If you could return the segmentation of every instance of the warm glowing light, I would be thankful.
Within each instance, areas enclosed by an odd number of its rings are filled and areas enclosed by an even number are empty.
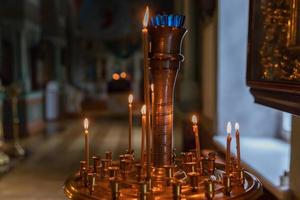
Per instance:
[[[141,109],[141,114],[144,115],[146,114],[146,105],[143,105]]]
[[[147,5],[146,9],[143,21],[143,27],[147,27],[149,18],[149,9]]]
[[[239,123],[236,122],[235,125],[235,130],[239,130]]]
[[[153,82],[150,86],[151,91],[153,92],[154,90],[154,86]]]
[[[227,124],[227,133],[230,134],[231,134],[232,126],[230,120]]]
[[[133,95],[131,93],[128,97],[128,102],[131,104],[133,101]]]
[[[114,73],[112,76],[113,80],[119,80],[120,79],[120,75],[118,73]]]
[[[84,121],[84,129],[88,129],[89,126],[89,122],[87,118],[85,118]]]
[[[127,75],[127,73],[126,72],[122,72],[120,75],[121,78],[126,79]]]
[[[192,118],[192,122],[193,124],[197,124],[197,119],[196,115],[193,115]]]

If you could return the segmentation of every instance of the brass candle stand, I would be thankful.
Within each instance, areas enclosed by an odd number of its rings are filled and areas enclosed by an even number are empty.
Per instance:
[[[12,84],[8,89],[8,94],[10,98],[11,102],[12,112],[12,127],[13,141],[13,145],[11,149],[11,153],[10,154],[16,157],[21,157],[25,156],[25,151],[23,147],[21,146],[20,141],[20,132],[19,134],[20,127],[20,123],[18,111],[18,105],[19,97],[21,93],[21,89],[18,85]]]
[[[152,147],[151,164],[149,165],[145,162],[136,161],[133,153],[129,152],[119,156],[119,160],[112,160],[112,153],[108,152],[103,159],[99,163],[100,155],[94,160],[93,167],[87,166],[85,162],[81,160],[80,171],[66,180],[64,190],[67,197],[71,199],[150,199],[172,199],[176,200],[183,199],[257,199],[262,193],[262,186],[259,180],[253,175],[237,166],[234,157],[231,162],[227,163],[227,167],[230,171],[225,172],[225,165],[215,162],[216,158],[216,153],[212,152],[206,155],[196,155],[195,151],[181,153],[181,155],[174,157],[173,152],[173,95],[176,78],[182,61],[184,57],[181,53],[181,44],[186,31],[180,24],[183,24],[183,16],[169,15],[171,16],[160,16],[153,20],[167,19],[163,25],[155,22],[147,31],[149,31],[149,39],[150,49],[148,61],[151,74],[151,79],[154,86],[152,107]],[[147,172],[146,168],[151,168],[151,180],[147,180]],[[168,19],[175,21],[175,26],[169,23]]]
[[[3,104],[1,101],[0,108],[0,172],[3,172],[8,170],[9,168],[10,159],[8,155],[4,152],[3,151],[5,143],[4,138],[3,118]],[[3,86],[1,82],[0,83],[0,93],[4,93],[5,92],[5,88]]]
[[[0,123],[0,172],[7,171],[9,167],[10,159],[8,155],[3,151],[4,145],[5,144],[4,141],[3,126],[2,109],[2,104],[0,107],[1,107],[0,112],[1,112],[0,115],[1,116]]]

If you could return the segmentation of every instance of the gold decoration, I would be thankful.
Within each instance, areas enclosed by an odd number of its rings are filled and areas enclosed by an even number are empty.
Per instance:
[[[296,45],[297,33],[297,18],[298,0],[282,0],[280,1],[261,1],[260,11],[262,16],[263,32],[262,41],[259,52],[260,56],[260,63],[262,66],[262,70],[261,75],[262,79],[276,81],[280,80],[293,81],[300,81],[300,68],[299,61],[293,53],[291,49]]]

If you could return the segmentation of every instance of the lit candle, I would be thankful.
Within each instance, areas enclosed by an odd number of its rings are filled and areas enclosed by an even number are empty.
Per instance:
[[[143,170],[144,162],[144,153],[145,139],[146,119],[146,105],[143,105],[141,109],[142,121],[142,130],[141,145],[141,157],[140,159],[142,160],[140,160],[142,168]]]
[[[235,123],[235,127],[236,143],[237,159],[238,170],[239,169],[241,169],[240,160],[240,138],[239,127],[239,123]]]
[[[147,180],[150,180],[151,176],[151,168],[150,170],[151,164],[151,158],[150,153],[151,155],[150,144],[150,109],[149,80],[149,75],[148,56],[149,48],[148,33],[147,24],[148,26],[149,12],[148,6],[147,6],[143,21],[143,26],[142,33],[143,43],[144,63],[144,98],[146,106],[146,143],[147,163]]]
[[[89,170],[89,134],[88,130],[89,126],[89,122],[87,118],[85,118],[84,121],[84,127],[85,143],[85,156],[86,164],[87,168],[85,169]]]
[[[196,115],[193,115],[192,117],[193,129],[195,141],[196,151],[196,157],[198,163],[201,159],[201,155],[200,146],[199,139],[198,128],[197,119]]]
[[[153,133],[154,125],[154,86],[153,82],[150,86],[151,92],[151,110],[152,108],[151,115],[152,113],[151,124],[152,131]],[[149,138],[152,139],[152,136]],[[149,143],[152,144],[152,142]]]
[[[230,161],[231,157],[230,159],[231,152],[230,147],[231,149],[231,128],[232,130],[231,122],[228,122],[227,125],[227,144],[226,148],[227,146],[226,157],[226,163],[225,168],[227,176],[228,175],[230,174]]]
[[[132,151],[131,142],[132,144],[132,108],[133,96],[131,93],[128,97],[128,102],[129,118],[129,129],[128,138],[129,136],[128,141],[128,150],[130,154]]]

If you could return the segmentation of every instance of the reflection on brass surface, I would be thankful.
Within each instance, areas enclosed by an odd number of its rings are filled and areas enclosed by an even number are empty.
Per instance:
[[[240,182],[239,177],[231,176],[230,190],[223,182],[226,177],[224,170],[224,165],[215,162],[216,168],[213,175],[205,174],[201,174],[197,172],[192,172],[191,174],[192,179],[183,180],[174,176],[172,178],[172,185],[167,185],[167,179],[162,178],[162,183],[159,190],[154,187],[148,192],[146,188],[145,182],[139,182],[136,178],[136,171],[132,170],[126,179],[119,175],[113,178],[102,178],[97,173],[95,180],[95,182],[92,193],[90,193],[90,185],[85,187],[78,173],[68,179],[65,184],[64,191],[68,198],[73,199],[80,199],[84,200],[89,199],[127,199],[125,200],[134,199],[197,199],[202,200],[211,198],[216,200],[231,199],[256,199],[262,194],[262,186],[259,180],[248,172],[244,170],[244,181],[242,186]],[[177,167],[174,167],[175,174],[182,170]],[[119,165],[118,161],[114,161],[113,166],[115,167]],[[181,156],[177,162],[184,162]]]
[[[152,81],[155,89],[154,91],[153,106],[153,121],[153,150],[152,154],[154,167],[162,167],[172,164],[173,136],[173,100],[174,88],[180,64],[183,60],[183,56],[181,54],[181,47],[182,41],[187,29],[181,28],[159,27],[150,27],[149,29],[151,49],[149,58],[150,60],[150,69],[152,77]]]
[[[262,42],[259,51],[260,59],[260,63],[262,67],[261,75],[262,79],[275,81],[277,80],[300,81],[300,61],[293,52],[293,50],[297,49],[300,44],[297,44],[299,39],[298,14],[298,0],[267,1],[261,0],[260,7],[260,13],[262,16]]]

